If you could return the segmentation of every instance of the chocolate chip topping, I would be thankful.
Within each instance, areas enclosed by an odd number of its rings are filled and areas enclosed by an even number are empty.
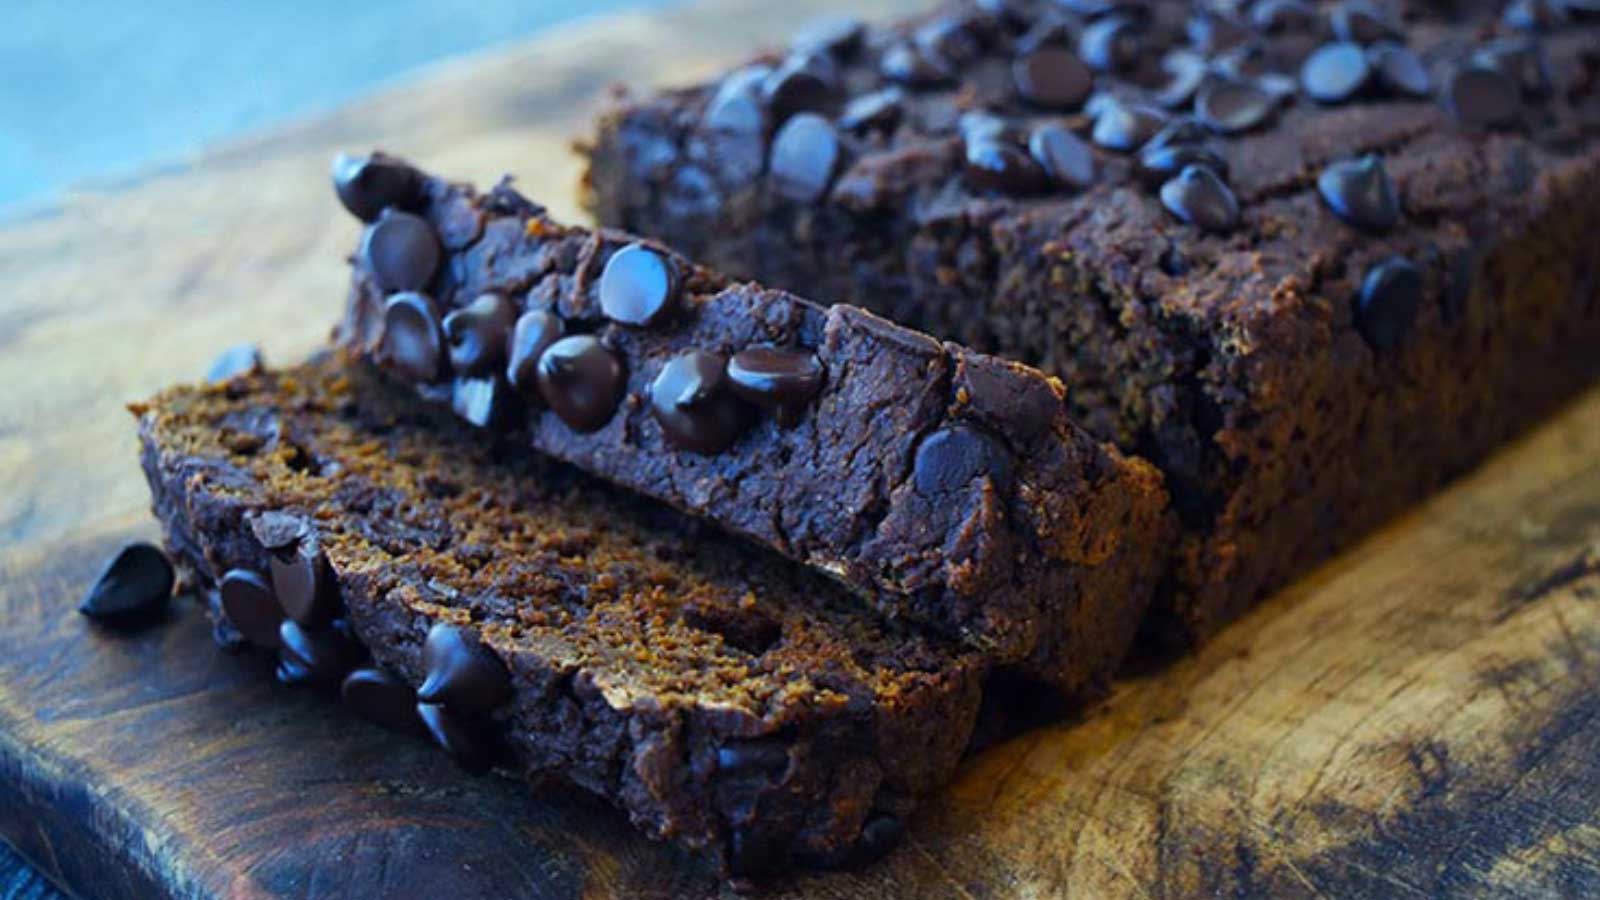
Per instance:
[[[1389,94],[1402,97],[1425,98],[1431,94],[1432,84],[1427,68],[1419,56],[1401,44],[1390,42],[1379,42],[1368,48],[1367,53],[1370,66],[1380,87]]]
[[[950,81],[956,76],[952,68],[941,61],[929,59],[920,50],[909,44],[898,44],[887,49],[880,60],[880,73],[891,81],[913,87],[930,87]]]
[[[1107,103],[1096,116],[1091,131],[1091,140],[1098,146],[1117,151],[1133,151],[1154,135],[1167,121],[1166,115],[1159,110],[1152,107],[1133,105],[1114,100]]]
[[[1057,183],[1075,189],[1081,190],[1092,186],[1096,177],[1096,166],[1093,152],[1089,145],[1066,127],[1054,124],[1044,124],[1035,129],[1029,139],[1029,151],[1048,177]]]
[[[378,219],[385,208],[407,209],[417,205],[421,192],[421,174],[406,162],[379,152],[366,156],[338,155],[332,165],[332,178],[337,196],[346,209],[361,220],[370,222]]]
[[[1307,58],[1301,68],[1301,84],[1307,95],[1322,103],[1341,103],[1354,97],[1364,90],[1371,77],[1371,69],[1366,51],[1358,44],[1347,42],[1334,42],[1321,46]]]
[[[426,737],[428,732],[417,712],[416,694],[410,686],[381,669],[368,667],[353,670],[344,679],[340,688],[341,698],[345,705],[364,718],[392,731]]]
[[[497,293],[484,293],[469,304],[446,315],[442,323],[442,329],[449,347],[449,357],[453,371],[467,375],[479,375],[498,369],[505,360],[507,340],[513,324],[515,309],[508,299]]]
[[[1540,97],[1549,95],[1553,89],[1552,78],[1549,61],[1540,44],[1535,39],[1511,37],[1490,41],[1474,52],[1473,59],[1501,71],[1518,84],[1525,96]]]
[[[1017,58],[1013,64],[1013,75],[1018,94],[1024,101],[1050,110],[1071,111],[1080,108],[1089,95],[1093,85],[1093,74],[1071,51],[1061,47],[1046,46]]]
[[[837,90],[839,77],[836,65],[826,55],[818,53],[797,53],[786,59],[762,81],[761,90],[764,102],[776,121],[782,121],[799,112],[819,110],[827,106]]]
[[[813,113],[800,113],[785,123],[774,138],[769,161],[770,181],[775,192],[781,196],[800,202],[812,202],[822,197],[826,192],[840,163],[841,153],[838,136],[832,124],[821,116]]]
[[[430,628],[423,649],[422,660],[426,676],[416,694],[422,703],[443,705],[460,712],[485,714],[509,699],[511,690],[509,673],[500,658],[482,644],[471,630],[446,622],[438,622]]]
[[[601,310],[608,319],[625,325],[648,327],[661,321],[673,308],[678,298],[678,277],[674,263],[662,254],[640,243],[633,243],[616,252],[608,261],[599,280],[598,291]]]
[[[428,734],[437,746],[444,750],[460,768],[470,774],[484,775],[492,769],[496,755],[496,743],[493,736],[478,723],[443,706],[419,702],[416,707],[416,712]]]
[[[1090,23],[1083,31],[1078,44],[1078,54],[1091,69],[1098,72],[1111,72],[1128,68],[1136,62],[1140,51],[1140,42],[1137,25],[1131,20],[1121,16],[1112,16]]]
[[[1160,146],[1152,142],[1139,155],[1137,170],[1143,180],[1152,187],[1157,186],[1179,174],[1187,166],[1193,164],[1207,168],[1224,180],[1228,174],[1228,167],[1224,158],[1208,146],[1201,144],[1179,144]]]
[[[1023,194],[1037,192],[1047,187],[1048,181],[1045,171],[1023,148],[1007,140],[992,137],[980,136],[966,140],[963,171],[967,184],[978,191],[990,190],[1011,194]]]
[[[1335,6],[1330,16],[1330,23],[1335,34],[1339,40],[1361,44],[1369,44],[1381,40],[1399,41],[1404,39],[1404,32],[1384,11],[1366,0],[1345,0]]]
[[[851,131],[860,131],[869,129],[892,130],[902,116],[904,104],[904,91],[893,86],[852,99],[844,108],[837,121],[838,127]]]
[[[1009,452],[999,440],[985,432],[960,423],[947,426],[929,435],[918,447],[913,464],[913,484],[918,493],[931,499],[961,490],[981,478],[987,477],[1000,490],[1010,485],[1012,464]]]
[[[432,382],[441,376],[445,357],[443,346],[444,337],[432,299],[418,293],[408,292],[392,295],[385,303],[382,322],[375,358],[380,365],[411,381]]]
[[[249,642],[265,649],[277,650],[281,644],[279,629],[285,618],[283,611],[269,582],[261,573],[248,569],[234,568],[224,574],[218,586],[221,609],[234,628]]]
[[[439,267],[442,251],[437,235],[426,220],[414,214],[389,210],[366,229],[360,252],[371,268],[380,288],[386,292],[426,290]]]
[[[1355,302],[1354,318],[1357,329],[1375,350],[1384,351],[1396,347],[1410,331],[1421,302],[1422,278],[1417,268],[1403,257],[1393,256],[1375,265],[1366,274]]]
[[[1200,89],[1195,102],[1195,111],[1198,118],[1211,129],[1223,134],[1235,134],[1250,131],[1265,123],[1277,109],[1278,99],[1252,82],[1230,79],[1214,79]]]
[[[273,553],[270,564],[272,584],[279,604],[289,618],[302,625],[313,628],[324,626],[339,614],[340,605],[336,578],[325,556],[306,543],[287,554]]]
[[[511,413],[507,393],[510,389],[500,375],[498,373],[480,377],[464,376],[456,378],[451,387],[451,408],[461,419],[478,428],[485,428],[496,426]]]
[[[737,134],[760,134],[765,130],[766,115],[756,90],[746,87],[731,88],[726,83],[708,105],[704,118],[705,126],[713,130]]]
[[[304,627],[290,618],[280,624],[280,662],[279,678],[286,683],[307,683],[322,687],[338,687],[356,656],[355,649],[340,631],[331,628],[321,629]]]
[[[774,409],[798,406],[807,402],[820,390],[824,379],[824,368],[815,355],[811,352],[770,347],[751,347],[737,353],[729,360],[726,371],[730,389],[743,400],[766,409]]]
[[[534,309],[526,312],[516,320],[511,337],[507,375],[508,381],[524,397],[530,400],[541,400],[537,377],[538,362],[544,352],[565,334],[564,321],[548,310]]]
[[[621,359],[592,335],[576,335],[559,339],[550,345],[540,357],[537,366],[537,382],[540,395],[548,406],[568,425],[578,431],[590,431],[600,428],[610,419],[622,397],[626,384],[626,376]]]
[[[1521,112],[1520,85],[1501,70],[1479,60],[1475,60],[1452,70],[1443,87],[1443,98],[1446,106],[1455,118],[1463,124],[1476,127],[1491,127],[1509,125],[1516,121]]]
[[[1205,57],[1190,50],[1180,48],[1168,52],[1162,59],[1161,67],[1168,77],[1166,83],[1156,91],[1154,98],[1157,104],[1165,108],[1174,109],[1189,105],[1208,74],[1208,66]]]
[[[106,623],[131,624],[152,620],[164,611],[175,584],[175,575],[171,563],[159,549],[149,543],[137,542],[124,545],[104,567],[78,606],[78,611],[88,618]]]
[[[725,360],[719,355],[699,350],[690,350],[665,363],[650,387],[650,409],[670,444],[679,448],[703,454],[714,454],[730,446],[747,427],[750,419],[750,408],[733,393],[727,378]]]
[[[1378,155],[1370,154],[1362,158],[1332,163],[1320,174],[1317,183],[1320,194],[1333,212],[1349,224],[1370,231],[1380,233],[1392,228],[1400,219],[1400,208],[1395,188]]]
[[[1238,225],[1240,217],[1238,202],[1233,193],[1211,169],[1203,165],[1189,164],[1183,168],[1179,175],[1162,185],[1159,196],[1164,206],[1180,219],[1208,231],[1225,232]]]
[[[1317,14],[1314,8],[1301,0],[1260,0],[1250,7],[1251,21],[1255,28],[1266,34],[1294,33],[1311,31],[1317,24]]]

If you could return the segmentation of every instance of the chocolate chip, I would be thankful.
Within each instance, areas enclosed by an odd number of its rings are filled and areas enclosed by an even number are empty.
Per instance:
[[[264,364],[259,346],[252,343],[240,343],[228,347],[214,358],[206,374],[206,381],[213,383],[227,381],[239,376],[258,374],[262,369]]]
[[[1076,46],[1081,29],[1081,23],[1062,14],[1047,11],[1022,34],[1013,41],[1012,48],[1015,53],[1029,53],[1046,46],[1059,46],[1071,48]]]
[[[766,347],[751,347],[737,353],[729,360],[726,370],[729,386],[733,393],[748,402],[766,409],[788,408],[805,404],[820,390],[824,379],[824,368],[815,355],[806,351]]]
[[[1011,122],[1002,117],[986,111],[974,110],[963,113],[958,120],[957,129],[963,138],[968,142],[980,140],[998,140],[1012,143],[1018,139],[1018,130]]]
[[[963,173],[966,183],[976,190],[990,190],[1010,194],[1026,194],[1043,190],[1047,185],[1047,177],[1042,167],[1022,148],[1008,141],[985,137],[980,137],[966,141]]]
[[[80,603],[78,611],[90,619],[111,624],[136,624],[154,620],[163,612],[175,585],[175,575],[171,563],[159,549],[149,543],[137,542],[124,545],[104,567]]]
[[[1566,8],[1556,0],[1514,0],[1503,9],[1502,22],[1515,29],[1533,32],[1552,30],[1566,25],[1570,18]]]
[[[746,81],[731,79],[723,83],[708,105],[702,121],[711,130],[735,134],[763,134],[766,124],[766,112],[761,102],[758,89]]]
[[[1225,134],[1236,134],[1252,130],[1267,121],[1277,107],[1278,99],[1251,82],[1228,79],[1214,79],[1201,88],[1195,102],[1195,111],[1198,118],[1213,130]]]
[[[225,573],[218,586],[220,608],[233,627],[249,642],[265,649],[276,650],[281,646],[279,630],[285,618],[283,611],[266,577],[250,569],[234,568]]]
[[[1519,118],[1521,111],[1521,90],[1516,81],[1499,69],[1479,61],[1475,61],[1453,69],[1443,87],[1443,98],[1446,106],[1455,118],[1463,124],[1476,127],[1492,127],[1512,124]]]
[[[1132,105],[1117,101],[1106,105],[1094,121],[1091,132],[1091,140],[1097,145],[1108,149],[1125,152],[1134,150],[1151,138],[1167,121],[1166,115],[1159,110],[1151,107]]]
[[[731,445],[749,424],[750,408],[732,392],[727,381],[725,360],[719,355],[699,350],[689,350],[665,364],[651,385],[650,394],[651,411],[671,446],[703,454],[714,454]]]
[[[507,342],[515,316],[515,309],[508,299],[497,293],[484,293],[466,306],[451,312],[443,318],[442,329],[449,347],[449,357],[453,370],[460,374],[479,375],[496,369],[504,362]]]
[[[1184,167],[1178,176],[1164,183],[1160,190],[1160,198],[1164,206],[1177,217],[1206,231],[1225,232],[1235,227],[1239,222],[1240,214],[1238,203],[1232,192],[1212,170],[1202,165],[1191,164]]]
[[[507,371],[508,380],[525,398],[540,399],[537,377],[538,360],[546,350],[564,335],[565,327],[563,320],[548,310],[534,309],[527,312],[517,319],[512,333]]]
[[[837,92],[839,76],[836,66],[827,56],[817,53],[799,53],[790,56],[765,78],[761,88],[763,100],[776,121],[782,121],[799,112],[820,110],[825,107]]]
[[[918,493],[931,498],[962,490],[969,484],[986,477],[998,488],[1003,489],[1011,484],[1011,456],[998,440],[985,432],[964,424],[954,424],[932,433],[919,445],[914,458],[912,480]]]
[[[1078,55],[1087,66],[1096,72],[1112,72],[1130,67],[1137,61],[1141,47],[1137,25],[1130,19],[1118,15],[1093,21],[1083,30],[1078,43]]]
[[[1093,74],[1072,52],[1064,48],[1048,46],[1024,55],[1014,61],[1012,69],[1018,95],[1025,101],[1044,108],[1063,111],[1077,110],[1087,98],[1093,85]]]
[[[770,180],[774,191],[781,196],[800,202],[814,202],[825,194],[839,165],[841,155],[838,136],[832,124],[821,116],[813,113],[802,113],[793,117],[782,127],[774,138],[769,162]]]
[[[1382,40],[1367,49],[1370,68],[1376,75],[1377,84],[1386,92],[1397,96],[1425,98],[1430,95],[1432,87],[1428,70],[1420,57],[1402,45]]]
[[[390,210],[366,229],[360,252],[371,268],[379,286],[384,292],[424,290],[432,280],[438,268],[442,253],[438,237],[426,220],[415,214]]]
[[[917,28],[913,35],[913,41],[926,58],[944,61],[949,68],[971,61],[982,53],[982,41],[975,20],[965,15],[943,15],[929,21]]]
[[[1162,59],[1161,67],[1168,77],[1167,82],[1157,90],[1154,98],[1157,104],[1165,108],[1174,109],[1189,105],[1208,74],[1208,64],[1203,56],[1186,49],[1177,49],[1167,53]]]
[[[378,364],[409,380],[417,382],[433,382],[441,376],[445,355],[443,349],[443,335],[432,300],[419,293],[408,292],[392,295],[385,303],[375,359]]]
[[[592,335],[577,335],[562,338],[551,344],[539,358],[536,379],[540,395],[548,406],[568,425],[578,431],[590,431],[600,428],[610,419],[622,397],[626,384],[625,370],[619,357]]]
[[[729,742],[717,749],[718,770],[729,773],[758,772],[776,776],[782,774],[789,767],[789,748],[786,742],[775,740],[741,740]]]
[[[1164,146],[1155,146],[1153,141],[1139,155],[1137,172],[1148,186],[1155,187],[1179,174],[1187,166],[1193,164],[1208,168],[1224,180],[1228,174],[1228,167],[1224,158],[1210,147],[1200,144],[1176,144]]]
[[[1375,265],[1366,274],[1355,302],[1354,318],[1357,329],[1374,349],[1381,351],[1392,349],[1402,341],[1411,328],[1421,301],[1422,283],[1420,272],[1406,259],[1395,255]]]
[[[898,124],[903,112],[904,92],[898,88],[891,87],[856,97],[847,104],[838,118],[838,127],[852,132],[870,129],[891,130]]]
[[[446,622],[438,622],[431,627],[424,644],[422,658],[426,676],[416,695],[421,702],[444,705],[458,711],[485,714],[510,698],[510,676],[505,664],[468,629]]]
[[[1344,221],[1359,228],[1380,233],[1392,228],[1400,219],[1400,208],[1395,188],[1378,155],[1370,154],[1360,159],[1335,162],[1326,167],[1318,178],[1318,189],[1330,209]]]
[[[1306,59],[1301,69],[1301,84],[1308,96],[1323,103],[1341,103],[1354,97],[1364,90],[1372,74],[1367,55],[1360,45],[1348,42],[1334,42],[1322,45]]]
[[[307,683],[325,687],[338,687],[354,660],[357,653],[338,630],[307,628],[290,619],[285,619],[279,629],[281,663],[279,678],[287,683]]]
[[[880,61],[880,72],[886,79],[912,87],[931,87],[951,81],[955,76],[953,70],[941,60],[931,60],[910,44],[903,43],[892,46],[885,51]]]
[[[1212,131],[1193,116],[1174,116],[1158,131],[1145,142],[1141,149],[1146,150],[1182,145],[1204,144],[1212,138]]]
[[[279,604],[290,619],[306,627],[321,627],[340,614],[340,604],[338,586],[334,573],[325,556],[307,541],[287,554],[273,553],[270,564],[272,584]]]
[[[510,414],[509,399],[506,394],[509,389],[498,373],[482,377],[463,376],[456,378],[451,387],[451,408],[461,419],[478,428],[486,428],[497,426]]]
[[[1330,15],[1330,22],[1335,35],[1341,41],[1363,44],[1370,44],[1380,40],[1404,41],[1404,32],[1385,12],[1366,0],[1345,0],[1335,6]]]
[[[839,55],[847,55],[860,45],[865,29],[865,22],[859,17],[851,15],[833,15],[814,20],[802,27],[793,39],[791,46],[795,51],[823,51]]]
[[[1268,73],[1258,76],[1255,80],[1255,84],[1273,98],[1278,105],[1287,105],[1293,101],[1297,95],[1299,88],[1298,83],[1295,78],[1279,73]]]
[[[905,819],[886,813],[879,813],[871,816],[864,825],[859,849],[852,860],[853,864],[864,865],[881,858],[897,845],[903,838],[906,832]]]
[[[486,774],[492,769],[498,753],[496,739],[482,725],[441,705],[418,703],[416,712],[428,734],[437,746],[444,750],[461,769],[472,775]]]
[[[1096,176],[1096,167],[1093,152],[1089,145],[1069,129],[1061,125],[1045,124],[1035,129],[1029,139],[1029,149],[1034,159],[1053,181],[1083,191],[1094,184]]]
[[[1317,13],[1311,6],[1301,0],[1260,0],[1250,7],[1252,24],[1260,31],[1266,34],[1276,34],[1288,32],[1306,32],[1311,30],[1317,25]]]
[[[379,152],[361,157],[341,154],[333,161],[332,178],[337,196],[348,211],[364,221],[375,221],[386,207],[411,208],[418,204],[422,189],[422,175],[405,161]]]
[[[678,278],[675,264],[664,255],[640,243],[633,243],[616,252],[608,261],[599,280],[598,293],[602,313],[613,322],[639,327],[649,327],[661,321],[674,307],[678,298]]]
[[[1503,72],[1520,86],[1525,96],[1540,97],[1549,95],[1552,91],[1552,79],[1547,56],[1538,42],[1529,38],[1505,38],[1489,42],[1472,54],[1474,60]]]
[[[343,680],[340,691],[344,704],[361,716],[389,730],[401,733],[426,736],[428,732],[417,712],[415,692],[410,686],[381,669],[368,667],[353,670]]]
[[[1233,17],[1214,10],[1201,8],[1191,15],[1186,22],[1185,29],[1190,46],[1200,52],[1213,55],[1236,47],[1255,36],[1252,29]]]

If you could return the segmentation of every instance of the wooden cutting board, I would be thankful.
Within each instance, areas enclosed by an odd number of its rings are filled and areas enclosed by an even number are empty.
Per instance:
[[[432,748],[377,732],[324,698],[273,684],[265,659],[220,653],[190,604],[164,626],[123,638],[92,629],[72,609],[101,562],[122,540],[154,537],[125,402],[199,373],[222,345],[256,339],[273,361],[295,361],[322,340],[344,297],[343,258],[357,231],[327,189],[326,164],[335,150],[386,146],[441,172],[487,181],[510,169],[527,192],[574,218],[577,162],[569,152],[612,79],[647,85],[693,80],[831,4],[710,1],[669,13],[587,23],[490,55],[438,68],[353,107],[214,151],[179,169],[80,196],[0,228],[0,771],[0,834],[60,884],[85,897],[695,897],[720,888],[680,853],[637,837],[620,815],[573,791],[461,776]],[[915,821],[904,847],[864,872],[802,877],[771,894],[833,897],[1600,896],[1600,389],[1460,483],[1284,592],[1193,657],[1124,680],[1107,703],[1081,720],[1044,728],[978,755]],[[915,3],[866,3],[874,15]]]

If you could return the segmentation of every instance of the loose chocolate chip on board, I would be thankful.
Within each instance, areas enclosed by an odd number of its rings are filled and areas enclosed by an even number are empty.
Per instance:
[[[799,202],[814,202],[825,194],[839,165],[841,154],[838,136],[833,125],[816,113],[802,113],[791,118],[778,132],[773,141],[769,161],[769,179],[774,191],[781,196]]]
[[[1355,325],[1371,347],[1378,351],[1390,350],[1400,344],[1411,329],[1421,302],[1422,280],[1419,270],[1405,258],[1394,256],[1374,265],[1366,274],[1355,302]]]
[[[497,754],[495,737],[477,722],[441,705],[418,702],[416,712],[429,736],[442,749],[467,773],[477,775],[485,774],[492,769]]]
[[[148,543],[138,542],[124,545],[104,567],[78,606],[79,612],[90,619],[110,624],[135,624],[153,620],[164,611],[175,584],[175,575],[171,563],[159,549]]]
[[[933,498],[961,490],[984,476],[1003,489],[1010,484],[1012,465],[1009,453],[999,440],[981,430],[959,423],[941,429],[928,436],[918,447],[913,464],[913,483],[918,493]]]
[[[501,294],[490,292],[481,295],[465,306],[446,315],[442,322],[442,329],[447,342],[452,369],[458,374],[479,375],[496,370],[504,363],[508,338],[516,315],[515,309],[509,300]]]
[[[540,399],[537,378],[537,364],[544,351],[564,335],[565,327],[563,320],[550,311],[535,309],[525,313],[516,320],[511,337],[507,377],[510,383],[526,399]]]
[[[599,281],[598,292],[602,312],[609,320],[636,327],[648,327],[662,320],[673,308],[678,298],[678,279],[674,263],[662,254],[640,243],[632,243],[610,256]]]
[[[1093,185],[1096,179],[1096,165],[1092,148],[1068,128],[1053,123],[1037,127],[1030,136],[1028,144],[1031,155],[1053,182],[1082,191]]]
[[[413,292],[405,292],[390,296],[385,303],[375,359],[383,367],[408,380],[425,383],[435,381],[442,375],[445,357],[443,332],[432,300],[425,295]]]
[[[1379,157],[1373,153],[1359,159],[1336,162],[1327,166],[1319,176],[1317,184],[1320,194],[1331,210],[1348,224],[1376,233],[1387,231],[1399,221],[1400,209],[1396,190]]]
[[[719,355],[700,350],[690,350],[674,358],[664,365],[650,387],[650,410],[670,445],[701,454],[714,454],[730,446],[749,425],[751,409],[732,391],[727,378],[725,360]]]
[[[368,667],[353,670],[343,680],[340,693],[344,704],[364,718],[392,731],[426,737],[428,731],[418,714],[415,692],[410,686],[381,669]]]
[[[1341,103],[1353,98],[1364,90],[1373,76],[1367,52],[1358,44],[1347,42],[1332,42],[1321,46],[1307,58],[1301,68],[1301,86],[1309,97],[1322,103]]]
[[[389,210],[366,229],[361,246],[361,255],[368,263],[381,289],[387,292],[425,290],[432,281],[441,260],[442,250],[437,235],[426,220],[414,214]]]
[[[406,209],[417,205],[421,192],[421,175],[416,169],[402,160],[378,152],[366,156],[338,155],[332,165],[332,178],[337,196],[348,211],[364,221],[375,221],[387,207]]]
[[[220,608],[229,622],[250,643],[269,650],[277,650],[281,645],[279,630],[285,615],[267,578],[259,572],[247,569],[236,568],[225,572],[218,586]]]
[[[538,359],[536,378],[540,396],[548,407],[569,426],[579,431],[592,431],[601,427],[610,419],[622,397],[626,384],[626,374],[621,359],[592,335],[575,335],[555,340]]]
[[[765,347],[752,347],[739,352],[729,360],[726,371],[730,389],[744,400],[766,409],[793,407],[806,403],[820,390],[824,379],[824,368],[815,355],[807,351]]]
[[[356,655],[344,636],[335,629],[313,629],[304,627],[287,618],[280,626],[281,657],[280,679],[288,683],[307,683],[322,687],[338,687]]]
[[[1234,194],[1216,174],[1204,165],[1190,164],[1183,168],[1179,175],[1163,184],[1160,190],[1160,198],[1164,206],[1177,217],[1206,231],[1225,232],[1235,227],[1240,220],[1240,210]]]
[[[290,552],[273,554],[270,562],[272,585],[280,606],[289,618],[306,627],[321,627],[332,621],[340,612],[339,592],[335,576],[326,558],[310,544],[304,543]]]
[[[416,695],[421,702],[444,705],[454,710],[470,713],[487,713],[510,697],[510,676],[503,662],[468,630],[454,624],[440,622],[431,626],[423,647],[423,663],[426,676]]]
[[[1013,64],[1013,76],[1018,94],[1024,101],[1043,108],[1060,111],[1072,111],[1081,107],[1093,88],[1093,74],[1075,54],[1063,47],[1047,46],[1018,57]]]
[[[252,343],[240,343],[228,347],[214,358],[206,373],[206,381],[213,383],[223,382],[239,376],[259,373],[263,367],[263,359],[259,346]]]

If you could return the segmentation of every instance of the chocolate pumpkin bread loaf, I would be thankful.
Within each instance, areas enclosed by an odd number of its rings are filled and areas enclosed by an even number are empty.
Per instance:
[[[647,834],[707,852],[737,878],[795,864],[832,865],[859,860],[888,848],[916,797],[947,778],[971,736],[987,670],[972,652],[920,630],[882,621],[829,581],[778,557],[708,536],[675,512],[631,498],[521,452],[502,460],[494,442],[417,408],[414,397],[331,361],[283,371],[242,375],[222,385],[175,388],[137,406],[145,469],[170,551],[195,580],[217,589],[224,617],[250,642],[280,654],[279,678],[337,688],[354,709],[390,727],[431,737],[469,768],[560,777],[617,804]]]
[[[622,234],[559,225],[504,183],[485,194],[422,173],[380,154],[338,163],[334,180],[345,206],[368,222],[353,261],[353,283],[338,340],[347,350],[479,426],[765,545],[838,579],[890,616],[928,623],[979,648],[988,659],[1051,683],[1069,696],[1098,691],[1129,649],[1159,575],[1169,533],[1166,495],[1155,470],[1092,438],[1068,420],[1060,384],[1031,369],[943,343],[848,306],[820,307],[787,293],[727,279],[657,245]]]
[[[1186,529],[1170,587],[1152,611],[1152,631],[1190,641],[1462,470],[1600,371],[1600,7],[1589,0],[1517,0],[1511,3],[1266,0],[982,0],[945,5],[913,20],[871,27],[847,20],[826,23],[710,84],[617,103],[588,149],[590,202],[602,223],[662,238],[707,265],[810,296],[877,309],[895,321],[1060,375],[1075,421],[1162,468]]]

